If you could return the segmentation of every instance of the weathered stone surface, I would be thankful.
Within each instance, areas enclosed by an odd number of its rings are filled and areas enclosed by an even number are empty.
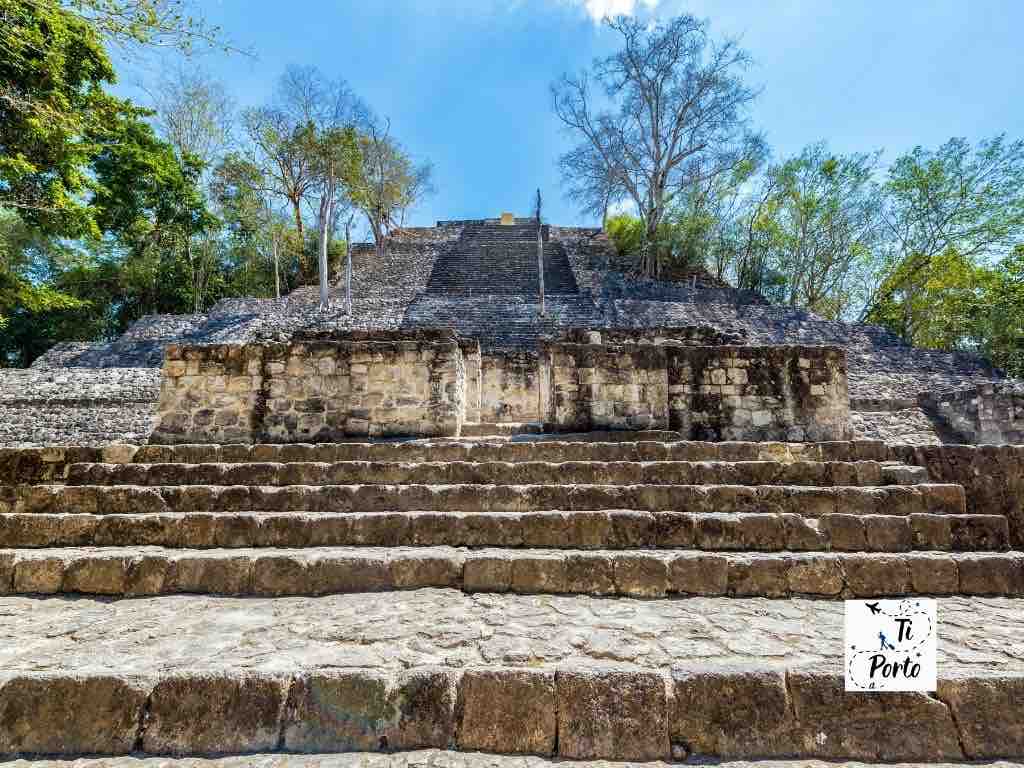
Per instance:
[[[759,755],[764,756],[793,754],[792,734],[795,726],[783,671],[752,668],[725,668],[718,669],[681,669],[673,673],[673,702],[669,720],[671,741],[689,753],[725,757]]]
[[[157,682],[150,696],[141,746],[144,751],[153,754],[177,754],[258,752],[277,749],[280,724],[286,689],[286,681],[272,676],[247,674],[241,677],[216,674],[183,674]]]
[[[60,755],[99,754],[125,754],[132,751],[141,722],[147,691],[140,686],[110,675],[80,676],[72,674],[5,675],[0,681],[0,754],[24,753]]]
[[[949,707],[956,725],[965,755],[968,759],[990,759],[1006,755],[1017,756],[1024,754],[1024,678],[994,676],[985,678],[952,678],[938,681],[937,697]]]
[[[565,765],[564,761],[533,756],[518,756],[425,750],[396,754],[352,753],[347,754],[297,755],[269,754],[214,758],[184,758],[174,761],[173,768],[559,768]],[[846,761],[800,760],[767,760],[715,762],[721,768],[873,768],[878,764]],[[162,758],[119,757],[76,761],[75,768],[170,768],[168,761]],[[11,768],[66,768],[67,762],[42,761],[14,761]],[[673,763],[652,761],[641,763],[615,763],[622,768],[669,768]],[[608,768],[608,761],[573,761],[574,768]],[[1016,768],[1020,763],[996,761],[985,764],[990,768]],[[909,763],[887,763],[888,768],[920,768],[921,762]],[[963,763],[934,763],[932,768],[960,768]]]
[[[796,723],[794,753],[816,757],[876,760],[917,760],[928,761],[963,759],[957,727],[946,705],[926,694],[912,693],[873,694],[844,692],[843,676],[797,671],[786,673]]]
[[[556,716],[557,708],[555,674],[549,671],[520,670],[472,670],[464,673],[459,686],[458,713],[458,746],[464,750],[502,753],[551,755],[555,752],[557,727]]]
[[[667,758],[669,754],[668,721],[666,682],[662,675],[648,672],[621,672],[593,673],[560,671],[557,676],[558,716],[558,749],[560,756],[572,759],[583,759],[601,757],[622,760],[650,760]]]
[[[181,550],[125,546],[111,550],[83,548],[16,550],[10,591],[17,594],[54,593],[107,594],[116,587],[119,595],[188,593],[239,595],[314,595],[449,586],[472,592],[564,593],[647,597],[667,595],[726,594],[736,597],[785,597],[802,594],[863,597],[937,593],[1018,596],[1023,592],[1020,555],[1012,552],[970,553],[695,553],[691,551],[599,550],[583,554],[572,550],[488,549],[473,551],[448,547],[392,548],[321,547],[303,552],[271,548]]]
[[[456,679],[451,673],[441,670],[420,669],[397,674],[368,671],[335,672],[304,675],[293,682],[289,691],[288,714],[284,729],[284,746],[289,750],[301,752],[364,751],[406,750],[427,747],[445,747],[455,738],[454,716]]]

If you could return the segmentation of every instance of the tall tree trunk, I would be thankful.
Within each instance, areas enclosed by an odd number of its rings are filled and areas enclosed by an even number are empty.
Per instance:
[[[537,239],[538,277],[539,281],[540,315],[545,316],[545,283],[544,266],[543,249],[542,226],[538,220]]]
[[[352,217],[350,217],[346,223],[345,233],[346,239],[346,312],[350,317],[352,313],[352,256],[351,235]]]
[[[305,275],[307,275],[307,255],[304,236],[304,227],[301,212],[301,198],[292,198],[292,204],[298,239],[299,255],[299,271],[304,283]]]
[[[274,273],[275,289],[275,298],[280,299],[280,284],[279,261],[279,246],[277,233],[276,232],[272,234],[272,253]]]
[[[329,308],[328,250],[330,226],[333,210],[333,187],[325,191],[321,199],[320,211],[319,266],[320,309],[325,310]]]
[[[657,277],[659,271],[658,248],[657,238],[659,222],[654,211],[648,214],[641,254],[640,269],[645,276],[653,278]]]

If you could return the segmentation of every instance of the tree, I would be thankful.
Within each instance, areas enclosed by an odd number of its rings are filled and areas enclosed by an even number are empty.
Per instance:
[[[981,354],[1016,377],[1024,374],[1024,248],[1019,247],[995,265],[979,264],[977,259],[951,249],[932,257],[926,265],[908,261],[888,278],[899,284],[907,280],[902,270],[913,270],[918,287],[912,294],[902,295],[896,290],[883,290],[880,294],[888,297],[875,305],[868,319],[894,330],[911,329],[914,335],[907,340],[917,346],[947,350],[964,350]]]
[[[285,71],[278,84],[272,104],[262,108],[246,110],[243,114],[243,125],[254,152],[250,160],[259,167],[263,193],[283,198],[291,208],[299,242],[305,247],[305,232],[303,208],[322,187],[321,157],[324,136],[333,131],[351,127],[358,130],[368,120],[366,108],[343,80],[329,80],[314,67],[291,67]],[[304,264],[302,271],[308,275],[314,271]]]
[[[221,84],[200,70],[179,68],[163,81],[154,99],[154,122],[161,137],[171,145],[180,161],[188,155],[202,164],[205,173],[212,172],[231,143],[235,110],[234,103]]]
[[[362,165],[359,184],[353,192],[353,201],[366,217],[375,243],[378,256],[383,256],[386,240],[392,229],[403,224],[405,212],[433,190],[432,179],[432,167],[428,162],[416,165],[403,149],[390,135],[390,123],[371,120],[360,138]]]
[[[103,88],[115,80],[114,71],[96,31],[88,23],[63,9],[56,0],[25,2],[18,0],[0,0],[0,195],[0,207],[13,208],[31,226],[50,234],[72,237],[98,234],[87,194],[92,185],[87,168],[105,140],[108,126],[122,116],[139,114],[129,104],[106,93]]]
[[[884,256],[879,289],[865,305],[863,316],[876,315],[883,303],[902,302],[908,311],[897,330],[906,340],[916,336],[910,310],[935,257],[952,249],[965,258],[981,258],[991,263],[1006,256],[1024,237],[1024,141],[1008,142],[1003,135],[972,147],[965,139],[954,138],[934,151],[917,148],[896,160],[889,169],[885,190],[887,199],[883,219],[889,247]]]
[[[174,48],[188,55],[198,49],[211,48],[232,51],[238,50],[223,39],[220,29],[207,23],[200,15],[193,15],[188,12],[192,3],[181,0],[61,0],[62,7],[87,23],[109,42],[126,49],[153,48]],[[39,4],[46,0],[30,0]]]
[[[170,145],[157,138],[148,124],[137,121],[125,121],[93,163],[98,185],[93,202],[98,211],[97,222],[104,231],[116,233],[119,241],[127,251],[126,279],[134,280],[141,293],[138,312],[202,311],[207,288],[215,267],[207,249],[193,250],[193,237],[211,229],[217,223],[207,209],[198,182],[202,166],[189,156],[181,164]]]
[[[319,231],[319,268],[320,308],[326,310],[329,306],[329,274],[328,249],[336,224],[336,213],[348,200],[360,181],[361,159],[355,126],[342,128],[331,127],[322,131],[316,138],[316,175],[319,186],[318,227]]]
[[[687,189],[732,170],[762,154],[762,139],[749,131],[746,111],[756,94],[739,79],[750,60],[734,41],[710,42],[705,23],[685,14],[665,24],[650,26],[632,17],[621,16],[605,22],[623,37],[623,50],[593,63],[591,72],[573,76],[566,75],[552,87],[555,114],[581,144],[561,158],[561,168],[578,198],[593,201],[622,191],[631,200],[645,224],[645,246],[641,252],[640,269],[649,276],[658,275],[662,262],[656,245],[658,230],[667,211]],[[592,82],[602,94],[593,94]],[[605,100],[611,107],[599,107]]]
[[[785,304],[807,308],[831,318],[842,317],[864,297],[864,275],[879,242],[882,199],[874,174],[879,154],[834,155],[821,143],[806,148],[797,156],[768,169],[773,191],[771,210],[773,231],[771,266],[785,278]]]

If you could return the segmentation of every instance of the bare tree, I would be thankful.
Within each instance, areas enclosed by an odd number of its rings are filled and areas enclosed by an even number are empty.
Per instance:
[[[333,175],[341,169],[335,161],[324,162],[338,150],[337,139],[347,129],[361,131],[369,120],[368,111],[344,80],[327,78],[314,67],[291,67],[281,76],[271,105],[244,112],[243,123],[253,149],[254,159],[260,168],[266,184],[264,192],[285,199],[292,211],[301,248],[305,243],[303,204],[308,203],[319,214],[320,239],[319,248],[323,252],[325,235],[329,238],[334,229],[324,229],[337,221],[335,204],[344,187],[356,183],[351,177],[342,185],[342,177]],[[325,184],[325,170],[329,167],[331,179]]]
[[[555,114],[581,143],[562,158],[563,172],[570,174],[582,167],[587,173],[571,183],[590,200],[619,193],[633,202],[644,221],[646,245],[642,250],[640,266],[644,274],[655,275],[661,270],[656,244],[658,228],[677,195],[696,183],[727,172],[761,153],[762,138],[750,131],[746,110],[757,94],[739,78],[750,62],[747,55],[733,39],[718,43],[709,40],[705,22],[684,14],[663,25],[649,26],[634,18],[622,16],[604,22],[623,37],[623,50],[594,62],[591,72],[565,76],[551,88]],[[601,92],[595,97],[593,85]]]
[[[158,93],[154,95],[155,123],[160,135],[173,146],[180,160],[188,154],[203,164],[204,173],[214,166],[231,143],[235,114],[235,104],[223,86],[203,71],[179,67],[161,82]]]
[[[359,186],[353,198],[366,218],[375,241],[378,257],[383,256],[386,240],[392,229],[404,223],[405,212],[433,191],[432,166],[428,163],[415,164],[391,135],[389,121],[370,120],[361,139],[362,170]]]

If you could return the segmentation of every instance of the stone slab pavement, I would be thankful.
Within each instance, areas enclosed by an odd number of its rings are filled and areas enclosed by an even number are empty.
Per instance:
[[[842,675],[842,601],[698,598],[647,600],[575,596],[466,594],[454,589],[423,589],[414,591],[266,599],[187,595],[115,600],[103,598],[7,596],[0,598],[0,676],[30,673],[145,675],[181,672],[253,672],[290,674],[306,670],[369,668],[394,671],[415,667],[660,668],[748,665],[790,669],[807,665],[824,674]],[[939,675],[966,674],[975,677],[1024,674],[1024,599],[948,597],[939,599]]]

